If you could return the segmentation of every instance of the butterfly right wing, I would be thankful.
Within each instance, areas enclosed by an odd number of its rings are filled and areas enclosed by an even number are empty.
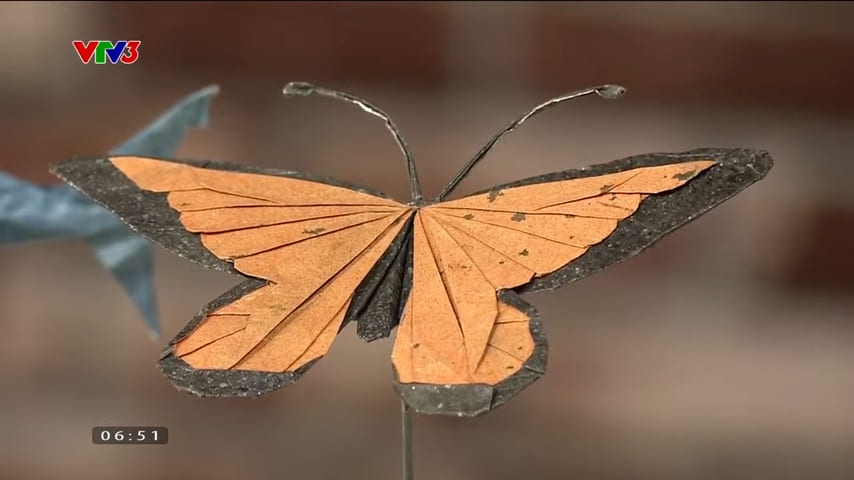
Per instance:
[[[419,412],[474,416],[495,408],[526,387],[545,371],[547,342],[534,309],[516,295],[520,292],[556,287],[640,252],[666,233],[696,217],[762,177],[771,165],[770,157],[760,152],[723,150],[680,155],[666,154],[641,156],[587,169],[548,176],[429,206],[419,211],[414,222],[413,286],[398,331],[393,353],[398,392]]]
[[[178,387],[200,395],[257,395],[295,380],[312,362],[326,353],[342,325],[355,292],[402,231],[412,213],[409,208],[394,201],[352,189],[298,178],[232,171],[141,157],[113,157],[96,161],[102,170],[112,168],[140,192],[164,195],[171,210],[177,213],[177,223],[156,212],[146,212],[142,204],[125,208],[133,213],[122,217],[134,227],[171,250],[209,266],[221,268],[219,261],[250,279],[211,303],[169,345],[160,365]],[[114,209],[118,202],[99,197],[97,192],[112,189],[88,184],[91,179],[111,176],[65,175],[70,182]]]

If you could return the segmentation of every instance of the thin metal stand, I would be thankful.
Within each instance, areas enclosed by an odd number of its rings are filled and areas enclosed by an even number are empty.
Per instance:
[[[413,463],[412,432],[412,415],[410,409],[401,398],[401,412],[402,434],[402,454],[403,480],[413,480]]]

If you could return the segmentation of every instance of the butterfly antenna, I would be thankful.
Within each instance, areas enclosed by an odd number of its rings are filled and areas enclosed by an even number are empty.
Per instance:
[[[405,141],[394,123],[386,113],[377,107],[365,100],[347,93],[329,89],[304,82],[289,82],[283,89],[283,93],[286,97],[307,96],[314,94],[347,102],[356,105],[366,112],[376,116],[384,120],[386,126],[393,136],[398,146],[404,155],[408,172],[413,201],[420,201],[422,197],[414,159]]]
[[[550,99],[538,105],[511,123],[492,137],[477,153],[456,175],[438,196],[437,201],[443,201],[484,157],[500,138],[514,130],[533,116],[542,111],[567,101],[592,94],[596,94],[605,99],[615,99],[623,95],[627,90],[621,86],[608,84],[579,90]]]

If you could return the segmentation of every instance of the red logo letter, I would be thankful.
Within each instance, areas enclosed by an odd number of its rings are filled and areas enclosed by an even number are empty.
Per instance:
[[[124,54],[121,59],[122,63],[127,64],[131,64],[137,61],[139,54],[138,48],[141,44],[141,41],[133,40],[128,40],[126,48]]]
[[[99,43],[98,41],[91,41],[85,42],[78,40],[72,41],[72,43],[77,53],[81,60],[83,64],[88,64],[94,54],[97,47]]]

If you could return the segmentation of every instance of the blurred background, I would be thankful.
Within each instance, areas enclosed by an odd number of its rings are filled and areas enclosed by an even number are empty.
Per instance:
[[[2,2],[0,14],[0,167],[33,182],[56,183],[47,166],[73,155],[102,153],[123,141],[184,95],[209,83],[221,85],[208,128],[192,132],[180,156],[311,171],[374,187],[400,199],[409,198],[403,161],[380,121],[352,107],[319,98],[282,100],[279,90],[289,80],[309,80],[368,98],[393,115],[417,158],[425,194],[436,193],[493,133],[536,103],[566,91],[604,82],[621,83],[630,91],[619,103],[587,98],[539,116],[499,144],[458,191],[458,195],[507,181],[653,151],[681,151],[699,147],[750,147],[770,150],[777,163],[767,178],[638,257],[558,291],[526,297],[541,311],[550,341],[549,373],[505,406],[476,420],[415,417],[416,479],[854,479],[854,278],[854,4],[841,2],[505,3]],[[399,403],[391,387],[390,340],[363,344],[350,324],[324,360],[296,385],[254,400],[201,400],[175,390],[154,365],[163,346],[204,305],[240,279],[204,269],[158,249],[156,276],[165,338],[152,342],[130,301],[81,240],[0,248],[0,304],[5,310],[0,346],[0,479],[115,479],[399,479]],[[132,65],[82,65],[70,43],[74,39],[140,39],[140,60]],[[92,425],[165,425],[171,430],[169,446],[92,446]]]

